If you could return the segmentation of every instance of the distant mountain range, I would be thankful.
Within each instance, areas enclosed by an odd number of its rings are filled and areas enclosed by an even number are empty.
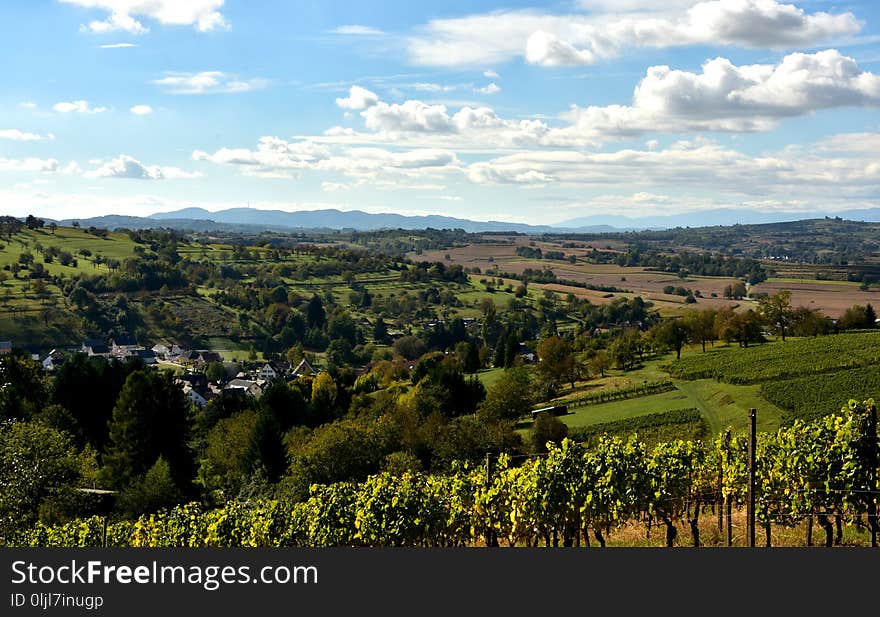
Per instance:
[[[832,213],[812,213],[808,216],[789,213],[769,213],[749,210],[719,209],[692,213],[661,216],[631,217],[609,214],[574,218],[554,225],[532,225],[499,221],[483,222],[437,215],[411,216],[389,213],[372,213],[331,209],[291,212],[276,210],[260,210],[249,208],[235,208],[213,212],[198,208],[186,208],[177,211],[158,213],[145,217],[112,215],[82,219],[68,219],[60,222],[65,225],[77,221],[84,226],[137,229],[161,227],[169,227],[194,231],[233,230],[254,232],[263,230],[284,231],[299,229],[312,231],[402,229],[462,229],[468,232],[508,231],[531,234],[559,232],[575,232],[594,233],[682,227],[698,227],[743,224],[776,223],[828,216],[857,221],[880,222],[880,208],[876,208]]]

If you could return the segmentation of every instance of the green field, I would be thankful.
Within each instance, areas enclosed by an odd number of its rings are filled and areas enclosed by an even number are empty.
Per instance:
[[[689,380],[709,378],[719,379],[729,383],[749,384],[772,380],[795,378],[804,375],[830,373],[835,371],[880,363],[880,331],[874,332],[838,334],[814,338],[790,339],[785,342],[768,343],[744,349],[728,347],[711,350],[704,354],[692,354],[684,357],[670,365],[670,373],[676,377]]]
[[[809,419],[828,414],[838,410],[851,399],[864,400],[871,398],[880,401],[880,366],[871,366],[823,375],[818,378],[812,376],[780,381],[767,382],[761,385],[761,393],[767,399],[788,412],[786,416],[792,419],[796,418]]]

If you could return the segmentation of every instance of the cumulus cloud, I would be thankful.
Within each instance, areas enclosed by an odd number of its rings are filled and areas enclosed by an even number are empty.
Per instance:
[[[576,49],[571,43],[561,40],[552,34],[539,30],[529,36],[526,45],[525,59],[529,63],[544,66],[571,66],[593,64],[596,60],[595,55],[587,49]]]
[[[152,114],[153,110],[151,106],[143,104],[139,104],[131,107],[129,111],[133,114],[141,116]]]
[[[37,107],[37,104],[33,102],[29,101],[19,102],[19,107],[27,109],[33,109]]]
[[[673,132],[698,131],[753,131],[771,129],[780,118],[807,114],[821,109],[849,106],[880,106],[880,76],[861,69],[855,60],[834,49],[809,54],[797,53],[787,55],[776,65],[763,64],[738,66],[723,57],[705,62],[700,73],[672,69],[667,66],[650,67],[635,90],[631,106],[575,107],[562,116],[573,124],[558,131],[557,136],[631,136],[650,131]]]
[[[69,113],[73,112],[78,113],[101,113],[105,112],[109,109],[102,106],[96,107],[92,107],[88,101],[84,100],[76,100],[78,101],[62,102],[56,103],[53,107],[54,111],[62,113]]]
[[[483,76],[489,79],[500,79],[500,75],[495,71],[493,70],[487,70],[483,72]]]
[[[374,105],[378,102],[379,98],[376,94],[371,91],[359,86],[353,85],[349,91],[349,96],[344,98],[336,98],[336,103],[340,108],[350,110],[363,110]]]
[[[240,93],[263,88],[268,85],[268,80],[261,78],[244,79],[219,71],[205,71],[197,73],[173,72],[166,73],[166,76],[152,82],[171,94],[189,94],[193,95],[227,93]]]
[[[106,162],[96,169],[82,173],[85,178],[115,178],[149,180],[176,179],[189,179],[198,177],[202,174],[195,172],[188,172],[176,167],[165,167],[145,165],[135,158],[125,154],[120,155]]]
[[[478,88],[475,90],[480,93],[487,94],[495,94],[501,91],[501,89],[498,85],[492,82],[484,87]]]
[[[54,135],[49,135],[45,137],[39,134],[29,132],[25,132],[17,129],[0,129],[0,139],[4,139],[16,141],[37,141],[45,139],[54,139]]]
[[[110,14],[102,21],[93,21],[83,28],[96,33],[123,31],[135,34],[141,34],[150,30],[135,18],[149,19],[165,25],[191,26],[202,32],[229,27],[220,11],[224,4],[223,0],[60,0],[65,3],[77,5],[85,8],[100,10]]]
[[[435,19],[420,28],[407,42],[410,58],[416,64],[431,66],[446,66],[498,64],[521,56],[534,65],[551,66],[590,64],[600,58],[613,56],[628,47],[662,48],[705,44],[778,49],[817,45],[835,38],[859,32],[863,24],[851,13],[807,12],[792,4],[785,4],[772,0],[709,0],[696,3],[664,3],[664,11],[651,10],[645,2],[632,3],[629,12],[604,13],[616,4],[609,2],[598,11],[565,15],[544,13],[532,10],[500,11],[457,18]]]

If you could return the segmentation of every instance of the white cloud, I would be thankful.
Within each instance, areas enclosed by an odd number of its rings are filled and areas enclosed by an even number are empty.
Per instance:
[[[353,24],[349,25],[343,25],[333,29],[331,32],[335,34],[359,36],[380,36],[385,34],[385,32],[379,29],[373,27],[362,25]]]
[[[255,149],[239,148],[222,148],[212,153],[196,150],[191,157],[195,160],[238,167],[244,175],[263,177],[296,177],[304,171],[340,173],[360,184],[367,182],[374,186],[385,189],[407,187],[424,189],[428,186],[436,187],[426,182],[434,176],[460,170],[461,163],[454,152],[445,149],[429,148],[412,149],[398,152],[376,147],[360,147],[332,148],[309,141],[288,141],[274,137],[261,137]],[[326,183],[322,188],[326,191],[336,191],[351,187],[351,183],[341,183],[334,180]]]
[[[493,82],[486,86],[476,89],[477,92],[485,94],[495,94],[501,91],[501,88]]]
[[[875,151],[849,144],[880,143],[880,134],[838,136],[806,147],[790,147],[774,152],[751,155],[704,139],[679,141],[662,150],[626,149],[614,152],[586,153],[568,150],[521,152],[471,164],[466,169],[467,177],[476,184],[501,184],[527,186],[553,186],[581,191],[593,189],[619,189],[621,178],[626,178],[627,184],[637,189],[630,201],[648,209],[664,201],[656,196],[668,191],[685,196],[706,196],[732,204],[753,204],[773,201],[790,205],[796,201],[830,209],[850,208],[853,200],[867,201],[880,195],[880,165],[875,160]]]
[[[94,21],[89,23],[87,29],[97,33],[116,31],[123,31],[138,34],[148,31],[135,17],[150,19],[164,25],[192,26],[198,30],[204,32],[228,27],[224,17],[220,10],[224,4],[224,0],[60,0],[66,3],[107,12],[109,16],[103,21]]]
[[[268,80],[261,78],[255,78],[244,80],[240,79],[235,76],[219,71],[205,71],[197,73],[170,72],[164,77],[152,82],[162,87],[170,94],[194,94],[239,93],[264,88],[269,84]]]
[[[325,192],[336,192],[350,189],[351,185],[343,183],[331,182],[322,182],[322,190]]]
[[[336,103],[340,108],[350,110],[362,110],[376,104],[379,100],[377,95],[371,91],[359,86],[354,85],[350,88],[348,97],[342,98],[336,98]]]
[[[500,79],[500,75],[495,71],[493,70],[487,70],[483,72],[483,76],[489,79]]]
[[[705,63],[700,73],[672,69],[667,66],[650,67],[641,82],[636,86],[631,106],[574,107],[562,117],[573,124],[556,132],[557,136],[605,137],[637,135],[649,131],[674,132],[699,131],[753,131],[770,129],[780,118],[807,114],[821,109],[849,106],[880,106],[880,76],[861,70],[856,61],[835,50],[827,50],[809,54],[796,53],[785,56],[777,65],[735,65],[725,58],[716,58]]]
[[[76,100],[78,101],[64,102],[60,102],[53,105],[53,110],[62,113],[69,113],[73,112],[80,113],[101,113],[106,112],[108,108],[101,106],[92,108],[88,101],[84,100]]]
[[[268,176],[277,177],[281,175],[295,176],[299,171],[314,167],[318,161],[328,158],[330,154],[328,147],[308,141],[289,142],[277,137],[266,136],[260,138],[255,151],[244,148],[222,148],[212,153],[197,150],[193,152],[192,158],[197,161],[205,161],[217,164],[238,166],[245,175]]]
[[[57,159],[52,158],[48,159],[41,159],[32,157],[18,160],[0,157],[0,171],[27,172],[39,172],[50,173],[58,171],[59,167],[59,163]]]
[[[572,44],[562,40],[550,33],[539,30],[529,36],[526,45],[525,59],[529,63],[544,66],[572,66],[593,64],[596,60],[595,55],[588,49],[576,49]]]
[[[44,136],[34,133],[26,132],[16,129],[0,129],[0,139],[4,139],[16,141],[36,141],[44,139]],[[45,137],[49,139],[54,139],[54,135]]]
[[[456,90],[458,86],[452,85],[446,85],[428,82],[419,82],[408,85],[413,89],[418,91],[435,92],[448,92]]]
[[[37,104],[33,102],[29,101],[19,102],[19,107],[27,109],[33,109],[37,107]]]
[[[138,35],[143,34],[149,31],[141,22],[127,14],[114,12],[104,21],[92,21],[87,25],[82,26],[81,30],[100,34],[105,33],[122,31],[131,34]]]
[[[615,56],[621,49],[632,47],[661,48],[696,45],[723,45],[757,48],[783,49],[815,45],[859,32],[862,25],[852,13],[807,12],[795,6],[771,0],[711,0],[697,3],[675,2],[661,11],[649,10],[644,2],[630,3],[631,12],[552,14],[531,10],[503,11],[430,21],[407,40],[410,58],[416,65],[447,66],[498,64],[520,56],[534,64],[545,66],[589,64],[600,58]]]
[[[114,44],[105,44],[99,45],[99,48],[104,49],[109,49],[126,48],[137,47],[137,45],[132,43],[118,43]]]
[[[188,172],[175,167],[146,166],[135,158],[123,153],[117,157],[105,163],[96,169],[82,173],[85,178],[117,178],[151,180],[174,179],[191,179],[201,176],[199,172]]]
[[[132,106],[129,111],[133,114],[142,116],[152,114],[153,110],[151,106],[143,104]]]

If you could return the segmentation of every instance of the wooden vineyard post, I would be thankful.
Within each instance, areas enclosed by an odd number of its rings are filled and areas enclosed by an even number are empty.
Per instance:
[[[756,534],[755,523],[756,476],[756,409],[752,408],[749,411],[749,430],[748,453],[748,507],[747,511],[748,527],[748,537],[749,547],[755,547]]]

